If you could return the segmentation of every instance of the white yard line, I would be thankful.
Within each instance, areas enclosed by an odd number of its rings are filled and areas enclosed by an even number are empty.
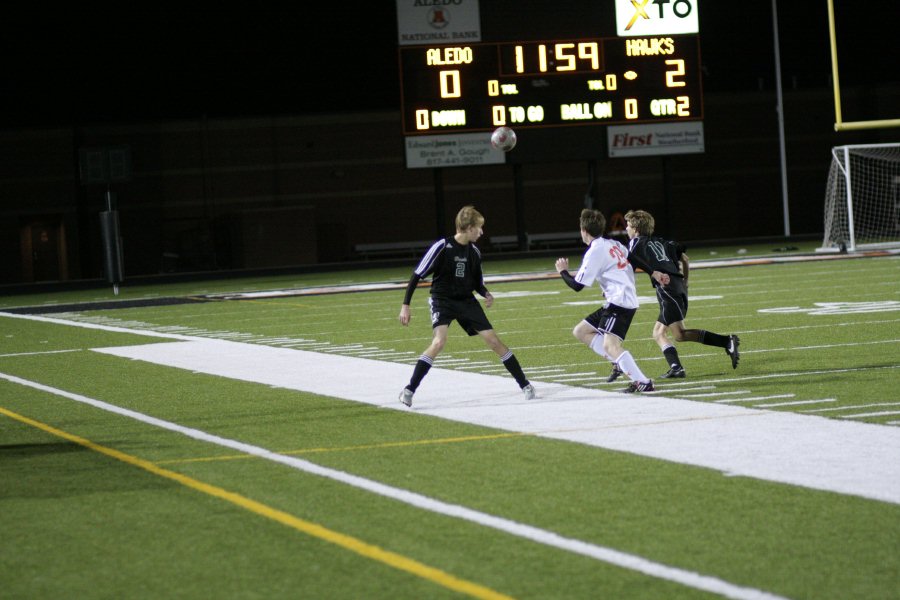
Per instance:
[[[329,468],[301,459],[277,453],[261,447],[214,435],[117,406],[98,400],[0,372],[0,379],[56,395],[201,441],[214,444],[284,465],[311,474],[323,477],[428,511],[464,520],[554,548],[595,559],[602,562],[695,589],[739,600],[786,600],[780,596],[754,588],[737,585],[714,577],[655,562],[637,555],[563,536],[554,532],[475,510],[456,504],[447,503],[430,497],[341,471]]]

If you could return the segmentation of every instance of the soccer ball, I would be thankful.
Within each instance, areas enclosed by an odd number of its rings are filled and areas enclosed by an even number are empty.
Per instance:
[[[515,146],[517,142],[517,137],[515,132],[510,127],[502,126],[494,130],[491,136],[491,143],[494,148],[506,152],[511,151]]]

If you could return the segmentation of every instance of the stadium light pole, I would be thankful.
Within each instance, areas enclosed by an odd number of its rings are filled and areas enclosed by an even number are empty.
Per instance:
[[[784,233],[785,237],[790,236],[790,226],[788,192],[785,139],[782,82],[777,9],[777,0],[772,0],[774,44],[777,104],[776,111],[778,115],[781,170],[781,181],[782,189]]]

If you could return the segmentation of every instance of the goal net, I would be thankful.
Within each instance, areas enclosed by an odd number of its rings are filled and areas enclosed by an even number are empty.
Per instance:
[[[871,248],[900,247],[900,144],[842,145],[832,149],[832,160],[826,189],[824,221],[824,239],[821,251],[840,250],[850,251]]]

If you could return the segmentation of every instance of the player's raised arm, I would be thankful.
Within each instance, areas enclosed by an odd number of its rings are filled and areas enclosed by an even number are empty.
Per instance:
[[[575,279],[569,272],[568,269],[569,264],[567,258],[559,258],[556,262],[556,269],[557,271],[568,286],[577,292],[581,291],[585,286],[577,281]]]
[[[567,258],[558,258],[556,261],[555,266],[558,273],[562,273],[563,271],[567,271],[569,267],[569,263]]]

